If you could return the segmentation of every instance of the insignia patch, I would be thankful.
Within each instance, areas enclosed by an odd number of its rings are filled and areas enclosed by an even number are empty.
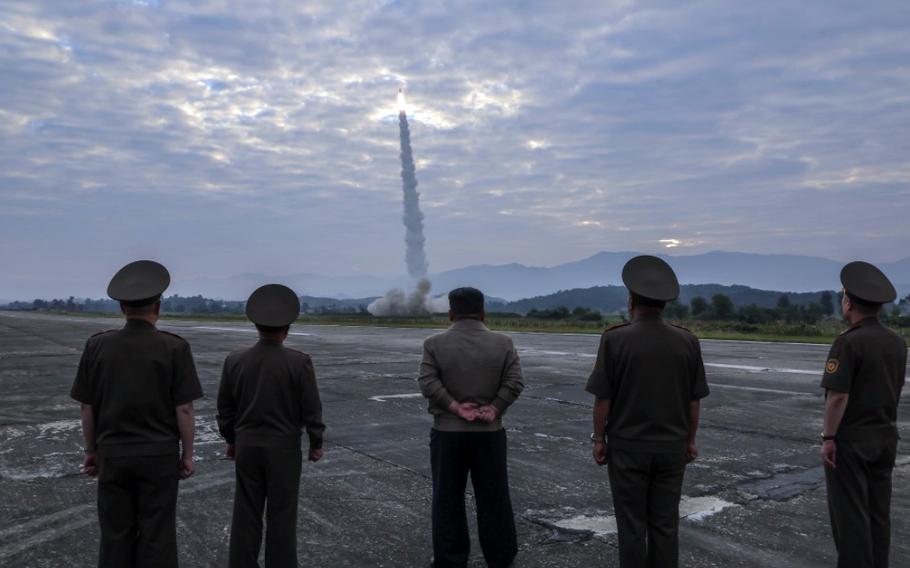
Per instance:
[[[829,359],[826,365],[826,372],[829,374],[835,374],[839,367],[839,360],[833,358]]]

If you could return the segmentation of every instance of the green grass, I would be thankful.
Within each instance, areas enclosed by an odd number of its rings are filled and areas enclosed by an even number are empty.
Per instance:
[[[737,321],[717,321],[695,320],[675,322],[689,329],[699,337],[705,339],[830,344],[836,336],[847,327],[843,322],[832,319],[815,324],[747,324]],[[490,314],[487,319],[487,325],[493,330],[515,332],[600,334],[608,325],[622,321],[619,317],[611,316],[602,322],[593,322],[573,320],[548,320]],[[432,329],[446,328],[449,324],[448,318],[440,315],[422,318],[380,318],[367,314],[305,314],[297,320],[296,325],[369,326],[374,327]],[[246,316],[238,314],[169,314],[161,316],[166,321],[247,322]],[[119,317],[114,313],[71,312],[46,312],[56,314],[86,317]],[[896,330],[910,342],[910,327]]]

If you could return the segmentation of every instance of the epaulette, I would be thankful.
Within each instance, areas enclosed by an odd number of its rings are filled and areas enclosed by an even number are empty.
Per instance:
[[[682,330],[686,332],[694,335],[692,331],[685,327],[681,325],[670,323],[671,326]]]
[[[158,332],[172,336],[177,338],[185,342],[188,342],[183,337],[175,333],[160,329],[157,329]]]
[[[846,335],[857,329],[861,327],[859,324],[856,324],[838,334],[842,336]]]
[[[108,333],[119,331],[118,329],[109,329],[107,330],[101,331],[91,335],[92,338],[95,337]]]
[[[296,349],[288,347],[284,348],[291,352],[292,352],[307,358],[310,358],[310,355],[306,353]]]
[[[619,323],[613,324],[607,327],[604,331],[607,332],[616,329],[620,328],[625,327],[631,324],[631,322],[621,322],[623,323]]]

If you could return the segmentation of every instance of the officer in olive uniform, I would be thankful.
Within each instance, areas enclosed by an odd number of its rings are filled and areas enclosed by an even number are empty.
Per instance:
[[[674,272],[666,262],[654,256],[639,256],[630,260],[623,269],[622,278],[630,293],[629,304],[631,323],[612,325],[602,336],[595,364],[585,388],[594,395],[593,456],[598,465],[607,464],[618,531],[620,564],[624,568],[672,568],[678,566],[678,540],[679,506],[685,466],[697,457],[696,435],[701,399],[709,394],[699,342],[688,330],[665,323],[660,316],[665,303],[679,297],[679,285]]]
[[[99,566],[115,568],[134,567],[174,567],[178,566],[176,538],[176,507],[179,479],[193,475],[194,400],[203,396],[188,343],[177,335],[156,329],[160,308],[160,296],[170,283],[170,277],[164,266],[152,261],[137,261],[122,268],[109,283],[108,295],[119,302],[127,322],[122,329],[106,331],[92,336],[86,344],[70,395],[82,404],[82,424],[86,447],[83,471],[91,476],[98,476],[98,511],[101,534]]]
[[[247,300],[246,314],[259,331],[259,341],[254,347],[233,352],[226,358],[218,394],[218,426],[227,443],[227,456],[235,460],[236,484],[229,554],[230,568],[257,567],[262,538],[263,511],[267,521],[265,563],[268,568],[297,567],[297,520],[299,485],[302,463],[301,436],[305,427],[309,438],[309,460],[315,462],[321,458],[324,427],[321,414],[321,404],[312,362],[308,354],[283,346],[291,323],[297,319],[300,309],[299,299],[291,289],[276,283],[258,288]]]
[[[821,455],[825,467],[829,509],[839,568],[886,568],[889,562],[891,478],[897,450],[897,408],[906,376],[907,346],[903,338],[883,325],[878,317],[883,304],[894,301],[896,294],[894,287],[879,269],[867,262],[851,262],[842,269],[841,280],[843,287],[842,312],[851,324],[832,344],[821,385],[827,391]]]

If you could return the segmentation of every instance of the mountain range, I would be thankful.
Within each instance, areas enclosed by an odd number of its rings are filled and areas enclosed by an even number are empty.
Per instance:
[[[839,288],[839,272],[844,263],[819,257],[782,254],[760,254],[716,251],[695,255],[677,256],[659,255],[672,265],[682,284],[705,284],[742,285],[758,289],[791,292],[806,292]],[[587,258],[549,267],[528,266],[516,263],[500,265],[473,265],[431,275],[434,293],[442,293],[459,286],[475,286],[489,295],[511,300],[551,294],[557,291],[598,286],[621,285],[621,270],[626,261],[638,254],[631,252],[601,252]],[[386,278],[372,275],[326,276],[308,273],[282,275],[244,274],[221,278],[206,278],[175,282],[169,292],[185,295],[199,294],[226,299],[245,299],[251,290],[267,282],[282,282],[307,295],[340,298],[362,298],[380,295],[392,288],[410,288],[414,286],[408,278]],[[910,293],[910,256],[900,261],[877,264],[895,284],[902,296]]]

